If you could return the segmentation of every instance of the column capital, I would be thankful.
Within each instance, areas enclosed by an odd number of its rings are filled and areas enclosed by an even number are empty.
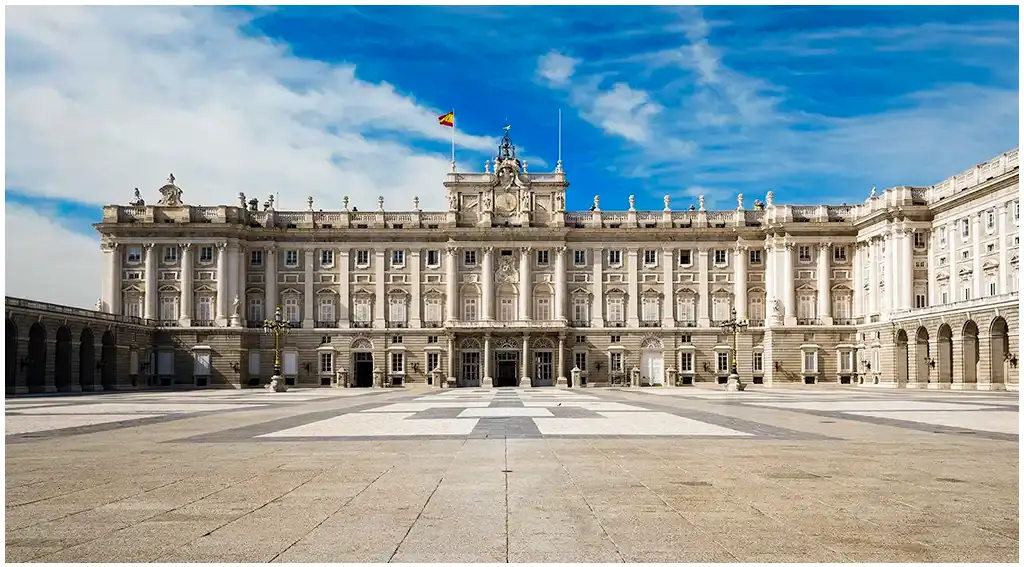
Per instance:
[[[446,252],[449,254],[453,254],[458,251],[460,247],[457,245],[452,243],[448,243],[446,246]]]
[[[557,256],[563,256],[567,249],[563,244],[562,246],[558,246],[554,247],[554,250]]]
[[[192,248],[193,244],[190,242],[183,242],[178,244],[181,248],[184,251],[188,251]]]
[[[229,244],[225,241],[221,241],[223,242],[217,242],[215,245],[217,249],[222,251],[226,249],[228,245]]]
[[[529,254],[533,251],[533,247],[531,246],[523,246],[519,248],[520,252],[520,253],[525,255]]]
[[[737,252],[741,252],[746,251],[750,249],[750,244],[746,243],[737,242],[734,247]]]
[[[790,252],[794,250],[796,245],[792,242],[784,242],[783,245],[786,251],[790,251]]]
[[[155,244],[151,242],[143,243],[143,247],[147,253],[152,251],[155,246]]]
[[[827,253],[830,248],[835,244],[829,241],[823,241],[818,243],[819,249],[819,254],[823,253]]]
[[[484,246],[483,248],[482,246],[482,251],[485,256],[488,256],[493,254],[494,248],[493,246]]]

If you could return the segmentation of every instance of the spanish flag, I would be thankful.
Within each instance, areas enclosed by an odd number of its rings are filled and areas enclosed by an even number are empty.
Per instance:
[[[454,110],[439,117],[438,118],[440,125],[454,128]]]

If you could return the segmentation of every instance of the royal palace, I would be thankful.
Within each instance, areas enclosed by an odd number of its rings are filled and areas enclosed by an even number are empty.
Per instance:
[[[239,195],[238,205],[187,205],[172,175],[155,205],[138,195],[129,205],[105,205],[100,223],[103,257],[102,297],[93,311],[7,298],[7,393],[172,387],[253,387],[268,384],[274,367],[274,338],[262,328],[278,309],[293,328],[281,341],[281,368],[288,385],[354,387],[424,383],[464,386],[555,385],[578,379],[589,387],[631,382],[670,387],[725,380],[734,361],[743,380],[762,385],[839,383],[870,387],[1014,389],[1018,388],[1019,176],[1017,149],[932,186],[900,186],[878,191],[855,205],[792,206],[775,202],[771,192],[755,201],[738,195],[731,210],[675,209],[667,196],[661,211],[635,211],[633,198],[612,204],[595,197],[589,212],[566,211],[568,178],[560,163],[551,174],[529,171],[506,135],[496,156],[475,173],[450,171],[442,182],[448,205],[446,211],[422,211],[416,198],[404,212],[377,198],[375,210],[356,210],[345,196],[338,211],[315,211],[310,197],[306,211],[276,211],[273,197],[262,202]]]

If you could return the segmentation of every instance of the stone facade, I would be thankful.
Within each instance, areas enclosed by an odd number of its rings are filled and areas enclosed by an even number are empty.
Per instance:
[[[710,211],[701,206],[677,212],[666,196],[663,211],[636,211],[632,195],[627,211],[602,211],[599,196],[589,212],[565,211],[567,179],[560,162],[553,173],[530,173],[507,137],[481,173],[449,172],[443,182],[448,211],[423,212],[414,198],[412,211],[388,212],[381,197],[375,211],[357,211],[345,196],[341,211],[315,211],[311,197],[306,211],[286,212],[240,194],[238,206],[189,206],[172,177],[159,204],[108,205],[99,224],[106,267],[99,310],[141,320],[152,330],[152,347],[137,346],[153,377],[146,383],[243,387],[268,383],[273,367],[273,337],[262,332],[263,320],[278,310],[295,327],[283,341],[282,370],[289,382],[303,386],[338,384],[339,374],[352,385],[368,385],[378,378],[405,383],[427,382],[433,370],[460,385],[548,385],[566,382],[577,366],[589,385],[613,384],[637,374],[641,383],[669,385],[724,381],[736,356],[739,375],[767,385],[834,382],[886,387],[1016,388],[1019,202],[1016,149],[932,187],[897,187],[875,192],[861,204],[794,206],[775,203],[771,192],[748,208],[740,194],[735,211]],[[736,319],[750,324],[734,336],[727,324]]]

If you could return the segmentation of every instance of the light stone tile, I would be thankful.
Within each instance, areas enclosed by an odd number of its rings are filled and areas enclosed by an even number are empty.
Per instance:
[[[655,436],[661,435],[682,436],[750,436],[750,434],[703,422],[660,412],[597,412],[605,419],[591,418],[574,419],[566,418],[533,418],[542,435],[632,435]]]
[[[162,414],[99,414],[95,415],[43,415],[21,416],[5,416],[5,435],[13,435],[43,431],[47,431],[125,421],[132,421],[160,416]]]
[[[489,418],[502,417],[552,417],[551,412],[543,408],[534,407],[530,408],[506,407],[486,407],[482,408],[470,408],[465,410],[459,414],[458,418],[475,417]]]
[[[912,411],[896,412],[885,412],[860,411],[848,413],[855,415],[892,419],[935,425],[990,432],[1019,435],[1019,413],[1005,411],[985,412],[940,411],[916,412]]]
[[[478,423],[479,419],[444,419],[406,420],[414,413],[381,413],[377,414],[355,413],[344,415],[258,436],[262,438],[295,437],[314,437],[318,438],[331,437],[396,436],[469,435]]]
[[[204,412],[257,407],[251,404],[235,404],[199,403],[186,404],[144,403],[97,403],[93,404],[78,404],[59,407],[31,408],[23,411],[27,414],[125,414],[136,413],[159,414]]]
[[[928,402],[908,400],[866,400],[864,401],[826,401],[800,402],[782,401],[771,403],[755,403],[751,405],[781,409],[809,410],[818,411],[875,411],[879,412],[890,411],[919,411],[923,410],[938,411],[974,411],[984,409],[992,409],[991,407],[935,402]]]
[[[429,401],[427,402],[403,402],[395,403],[384,406],[363,410],[359,413],[406,413],[423,411],[434,408],[483,408],[487,407],[489,402],[483,401]]]
[[[614,411],[637,412],[645,412],[649,411],[644,408],[619,402],[609,402],[601,401],[595,402],[583,401],[579,402],[575,401],[523,401],[524,407],[531,408],[566,407],[585,409],[592,411]]]

